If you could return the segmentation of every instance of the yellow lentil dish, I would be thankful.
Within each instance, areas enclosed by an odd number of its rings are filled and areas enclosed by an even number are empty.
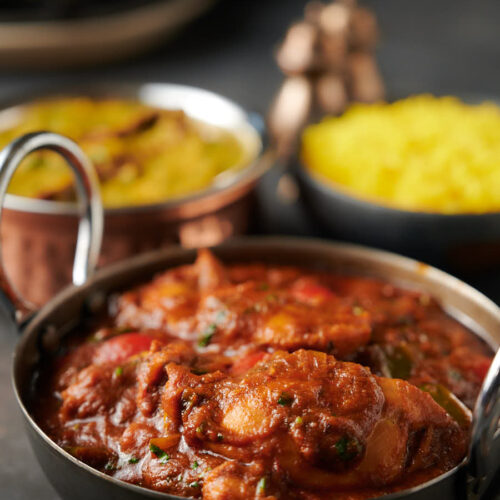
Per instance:
[[[392,103],[355,104],[341,117],[327,118],[305,130],[302,143],[302,160],[307,169],[316,177],[359,198],[406,210],[445,213],[479,213],[500,211],[500,108],[492,103],[468,105],[453,97],[436,97],[429,95],[419,95]]]
[[[114,99],[96,100],[84,97],[38,101],[20,109],[20,115],[15,117],[14,123],[0,131],[0,148],[4,146],[17,137],[28,132],[47,130],[65,135],[76,141],[92,161],[98,173],[103,201],[106,207],[113,207],[154,203],[191,194],[211,186],[218,175],[228,171],[236,171],[245,165],[246,154],[238,139],[228,131],[192,120],[181,111],[160,109],[132,101]],[[23,163],[14,176],[9,189],[10,193],[28,197],[64,201],[74,198],[72,173],[61,158],[48,150],[31,154]]]

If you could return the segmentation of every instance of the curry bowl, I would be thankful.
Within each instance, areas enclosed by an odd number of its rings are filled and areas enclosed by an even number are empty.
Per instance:
[[[101,310],[108,296],[119,293],[147,280],[162,271],[191,263],[196,255],[193,250],[172,247],[114,264],[91,276],[98,252],[102,214],[95,197],[96,183],[91,169],[82,164],[78,148],[73,143],[53,135],[29,136],[2,155],[0,175],[0,198],[5,194],[8,182],[20,159],[32,148],[48,146],[63,154],[72,165],[81,180],[77,183],[81,197],[81,221],[73,276],[76,285],[68,288],[19,325],[23,334],[15,353],[13,371],[14,387],[33,449],[45,473],[62,497],[75,499],[106,496],[130,499],[149,498],[181,498],[121,481],[89,466],[58,445],[41,429],[32,412],[32,397],[33,383],[41,366],[72,332],[76,324]],[[489,299],[462,282],[436,269],[397,255],[351,245],[290,238],[250,238],[227,243],[212,250],[222,262],[297,266],[326,273],[373,278],[434,297],[444,310],[490,347],[493,353],[500,345],[500,310]],[[404,498],[480,498],[498,468],[498,436],[500,357],[498,353],[488,371],[475,406],[468,455],[463,461],[441,475],[419,485],[382,497],[387,499]],[[14,288],[10,287],[3,271],[3,297],[12,312],[30,308]],[[357,316],[364,314],[352,311]]]
[[[241,146],[245,156],[244,164],[238,170],[219,177],[218,181],[199,191],[164,201],[106,208],[105,213],[106,230],[100,260],[101,265],[144,251],[177,243],[187,247],[216,244],[231,236],[245,233],[251,221],[250,216],[254,200],[254,188],[259,179],[272,164],[272,154],[266,148],[265,130],[258,115],[247,112],[230,100],[209,91],[180,85],[147,83],[136,85],[104,85],[91,87],[80,93],[74,90],[46,93],[35,98],[50,98],[87,96],[95,100],[108,98],[132,100],[144,105],[166,110],[180,110],[190,119],[204,126],[224,130],[233,135]],[[41,304],[69,281],[78,210],[72,202],[39,199],[7,194],[4,227],[4,249],[10,275],[18,288],[33,302]],[[0,112],[0,128],[5,129],[20,120],[19,116],[27,102],[23,102]]]

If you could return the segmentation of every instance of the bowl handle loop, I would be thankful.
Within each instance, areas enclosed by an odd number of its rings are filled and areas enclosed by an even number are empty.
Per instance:
[[[499,449],[500,435],[500,350],[499,348],[488,372],[475,405],[469,453],[468,474],[468,499],[480,499],[500,469],[500,453]]]
[[[76,249],[72,273],[72,281],[74,285],[82,285],[94,270],[97,264],[101,245],[103,226],[103,210],[99,190],[98,178],[92,165],[86,156],[75,142],[63,136],[49,132],[38,132],[25,135],[13,141],[0,152],[0,224],[7,190],[12,177],[21,162],[28,154],[41,149],[53,150],[64,158],[73,171],[76,180],[75,185],[80,216]],[[23,297],[10,282],[7,276],[2,256],[2,246],[0,237],[0,283],[2,299],[18,321],[28,313],[34,312],[37,308]]]

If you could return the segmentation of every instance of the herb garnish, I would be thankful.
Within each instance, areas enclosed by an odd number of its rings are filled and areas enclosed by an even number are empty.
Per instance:
[[[200,466],[199,465],[197,461],[194,461],[191,466],[191,468],[195,470],[196,469]]]
[[[277,403],[283,406],[288,406],[292,404],[293,400],[293,396],[292,396],[285,392],[282,392],[282,393],[278,399]]]
[[[166,463],[170,458],[170,456],[163,450],[154,444],[150,442],[149,447],[150,451],[159,459],[161,463]]]
[[[130,459],[129,457],[128,463],[131,464],[135,464],[139,462],[139,458],[135,457],[131,457]]]
[[[195,488],[199,488],[200,487],[200,483],[197,481],[195,481],[191,483],[190,482],[189,487]]]
[[[209,345],[215,332],[216,332],[217,326],[214,322],[208,325],[208,326],[202,334],[200,338],[199,337],[198,346],[201,347],[205,347]]]
[[[356,439],[350,439],[346,436],[344,436],[335,443],[335,447],[339,458],[343,461],[348,461],[355,457],[361,451],[359,443]]]
[[[119,376],[123,375],[123,367],[121,366],[117,366],[114,371],[114,375],[117,377],[121,377]]]
[[[267,477],[262,477],[257,484],[257,494],[263,494],[266,492],[267,486]]]
[[[222,310],[217,313],[214,323],[210,323],[201,335],[198,342],[198,347],[205,347],[209,345],[217,329],[217,326],[222,323],[225,318],[227,314],[227,310]]]

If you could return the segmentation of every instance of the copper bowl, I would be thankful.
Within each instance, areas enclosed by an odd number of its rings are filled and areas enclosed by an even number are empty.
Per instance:
[[[105,209],[105,231],[99,264],[103,265],[145,251],[179,243],[185,247],[207,246],[217,244],[232,236],[247,232],[254,198],[254,187],[259,179],[272,163],[272,153],[265,150],[264,124],[258,115],[248,113],[232,101],[209,91],[181,85],[147,83],[130,86],[104,86],[82,92],[60,92],[51,96],[89,95],[97,98],[110,97],[132,98],[149,105],[169,109],[181,109],[191,118],[229,130],[239,138],[249,157],[248,164],[228,181],[221,183],[215,182],[212,187],[195,194],[157,204],[118,208]],[[43,200],[7,195],[2,232],[4,257],[10,278],[18,290],[33,303],[40,304],[45,302],[70,281],[77,226],[77,208],[75,204]],[[0,111],[0,128],[14,118],[20,105]]]

